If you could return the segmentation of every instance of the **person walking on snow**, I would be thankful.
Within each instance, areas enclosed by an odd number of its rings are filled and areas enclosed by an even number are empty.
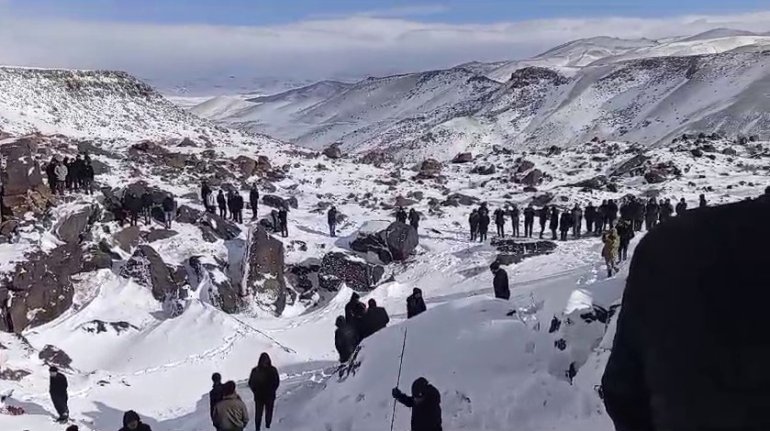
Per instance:
[[[172,195],[167,195],[162,202],[162,206],[164,214],[164,221],[166,229],[171,229],[172,223],[175,218],[176,214],[176,203]]]
[[[123,428],[120,429],[120,431],[152,431],[150,426],[142,422],[139,415],[133,410],[130,410],[124,413],[122,423],[123,421]]]
[[[260,355],[257,367],[252,369],[248,383],[249,387],[253,393],[255,405],[255,422],[256,430],[259,431],[261,426],[262,418],[264,411],[265,427],[270,430],[272,422],[276,392],[280,385],[280,378],[277,370],[272,364],[269,356],[265,351]]]
[[[225,196],[223,190],[220,190],[217,197],[217,203],[219,210],[219,215],[221,218],[226,219],[227,217],[227,201]]]
[[[618,253],[620,240],[617,231],[614,227],[612,227],[603,234],[602,241],[604,245],[602,251],[602,256],[605,260],[608,273],[608,278],[612,277],[613,273],[617,273],[619,270],[617,266]]]
[[[216,405],[214,411],[214,423],[218,431],[243,431],[249,423],[248,409],[236,392],[236,384],[232,381],[228,381],[223,386],[223,400]]]
[[[49,370],[50,377],[49,388],[49,392],[52,402],[57,413],[59,415],[57,420],[60,422],[65,422],[69,419],[68,398],[68,382],[66,376],[60,373],[57,367],[51,367]]]
[[[533,231],[534,221],[536,213],[531,203],[524,209],[524,222],[525,232],[524,236],[530,239],[533,235]]]
[[[505,223],[505,213],[503,209],[499,208],[494,211],[495,222],[497,229],[497,236],[503,238],[505,237],[504,229]]]
[[[259,200],[260,196],[256,184],[254,184],[249,192],[249,196],[250,208],[252,212],[252,220],[256,220],[258,216],[258,212]]]
[[[514,204],[508,212],[508,214],[511,218],[512,230],[512,236],[516,237],[520,236],[519,222],[520,214],[519,208]]]
[[[339,356],[339,361],[342,363],[347,363],[358,345],[360,341],[359,335],[355,327],[346,320],[344,316],[338,316],[335,323],[336,328],[335,333],[335,346]]]
[[[358,334],[361,335],[365,332],[363,322],[366,311],[366,306],[360,301],[360,297],[357,292],[353,292],[349,301],[345,307],[345,316],[346,322],[354,326]]]
[[[329,228],[330,236],[332,237],[336,237],[337,211],[335,206],[332,206],[327,213],[327,220]]]
[[[423,298],[421,289],[414,287],[412,295],[408,296],[406,301],[407,309],[407,317],[408,319],[416,316],[426,311],[427,309],[426,305]]]
[[[409,212],[408,217],[410,225],[416,230],[414,231],[418,231],[420,219],[420,215],[419,214],[416,210],[412,208]]]
[[[508,276],[506,271],[500,267],[500,264],[497,260],[490,265],[490,271],[494,274],[493,287],[495,298],[508,300],[510,297],[510,292]]]
[[[378,306],[375,299],[371,298],[368,302],[368,306],[363,321],[364,332],[361,338],[365,338],[386,327],[389,322],[389,317],[385,308]]]
[[[211,378],[212,380],[212,388],[209,393],[210,409],[210,416],[215,429],[218,429],[214,421],[214,410],[216,405],[223,399],[224,395],[224,391],[220,373],[214,373]]]
[[[392,396],[401,404],[412,409],[411,424],[411,431],[442,431],[442,424],[441,399],[440,394],[437,389],[433,386],[423,377],[419,377],[412,383],[412,395],[408,396],[395,387],[392,391]]]
[[[471,241],[475,241],[478,237],[478,233],[480,220],[480,216],[477,209],[473,209],[468,219],[470,228],[471,237]]]

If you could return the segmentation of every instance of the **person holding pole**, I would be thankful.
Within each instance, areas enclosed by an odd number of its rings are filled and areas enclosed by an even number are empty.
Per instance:
[[[420,377],[413,382],[412,387],[412,395],[408,396],[400,391],[398,388],[394,388],[392,392],[393,397],[402,404],[412,409],[411,426],[411,431],[442,431],[442,417],[440,403],[440,394],[437,389],[428,382],[424,377]]]

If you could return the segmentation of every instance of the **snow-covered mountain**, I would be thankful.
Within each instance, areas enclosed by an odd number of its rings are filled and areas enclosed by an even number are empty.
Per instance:
[[[626,140],[650,146],[669,143],[672,137],[685,133],[718,132],[731,137],[740,134],[764,135],[768,132],[767,103],[760,95],[767,92],[769,36],[720,29],[694,36],[663,41],[596,38],[570,42],[528,60],[492,64],[470,63],[452,69],[368,79],[349,86],[321,83],[265,98],[249,100],[215,99],[192,108],[193,113],[247,130],[260,132],[316,150],[338,141],[347,150],[362,153],[374,150],[387,150],[395,156],[410,160],[433,157],[446,160],[459,151],[483,149],[498,145],[514,149],[552,146],[575,146],[597,136],[603,139]]]

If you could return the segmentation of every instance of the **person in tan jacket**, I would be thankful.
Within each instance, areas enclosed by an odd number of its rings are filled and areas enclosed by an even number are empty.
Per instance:
[[[602,237],[602,241],[604,244],[602,251],[602,255],[604,258],[607,266],[608,276],[609,277],[618,272],[617,262],[620,239],[616,229],[612,227],[604,233]]]
[[[236,392],[236,384],[232,381],[228,381],[223,386],[223,392],[224,396],[222,400],[218,402],[214,408],[213,415],[213,421],[218,431],[243,431],[249,423],[249,416],[246,406]]]

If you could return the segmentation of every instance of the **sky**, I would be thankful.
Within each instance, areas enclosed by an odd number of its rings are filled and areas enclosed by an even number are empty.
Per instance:
[[[526,58],[573,39],[603,35],[627,38],[655,38],[693,34],[718,27],[770,32],[770,2],[753,0],[438,0],[0,0],[0,64],[26,66],[124,70],[163,86],[186,85],[227,85],[226,81],[281,80],[351,79],[447,67],[470,61],[493,61]]]

